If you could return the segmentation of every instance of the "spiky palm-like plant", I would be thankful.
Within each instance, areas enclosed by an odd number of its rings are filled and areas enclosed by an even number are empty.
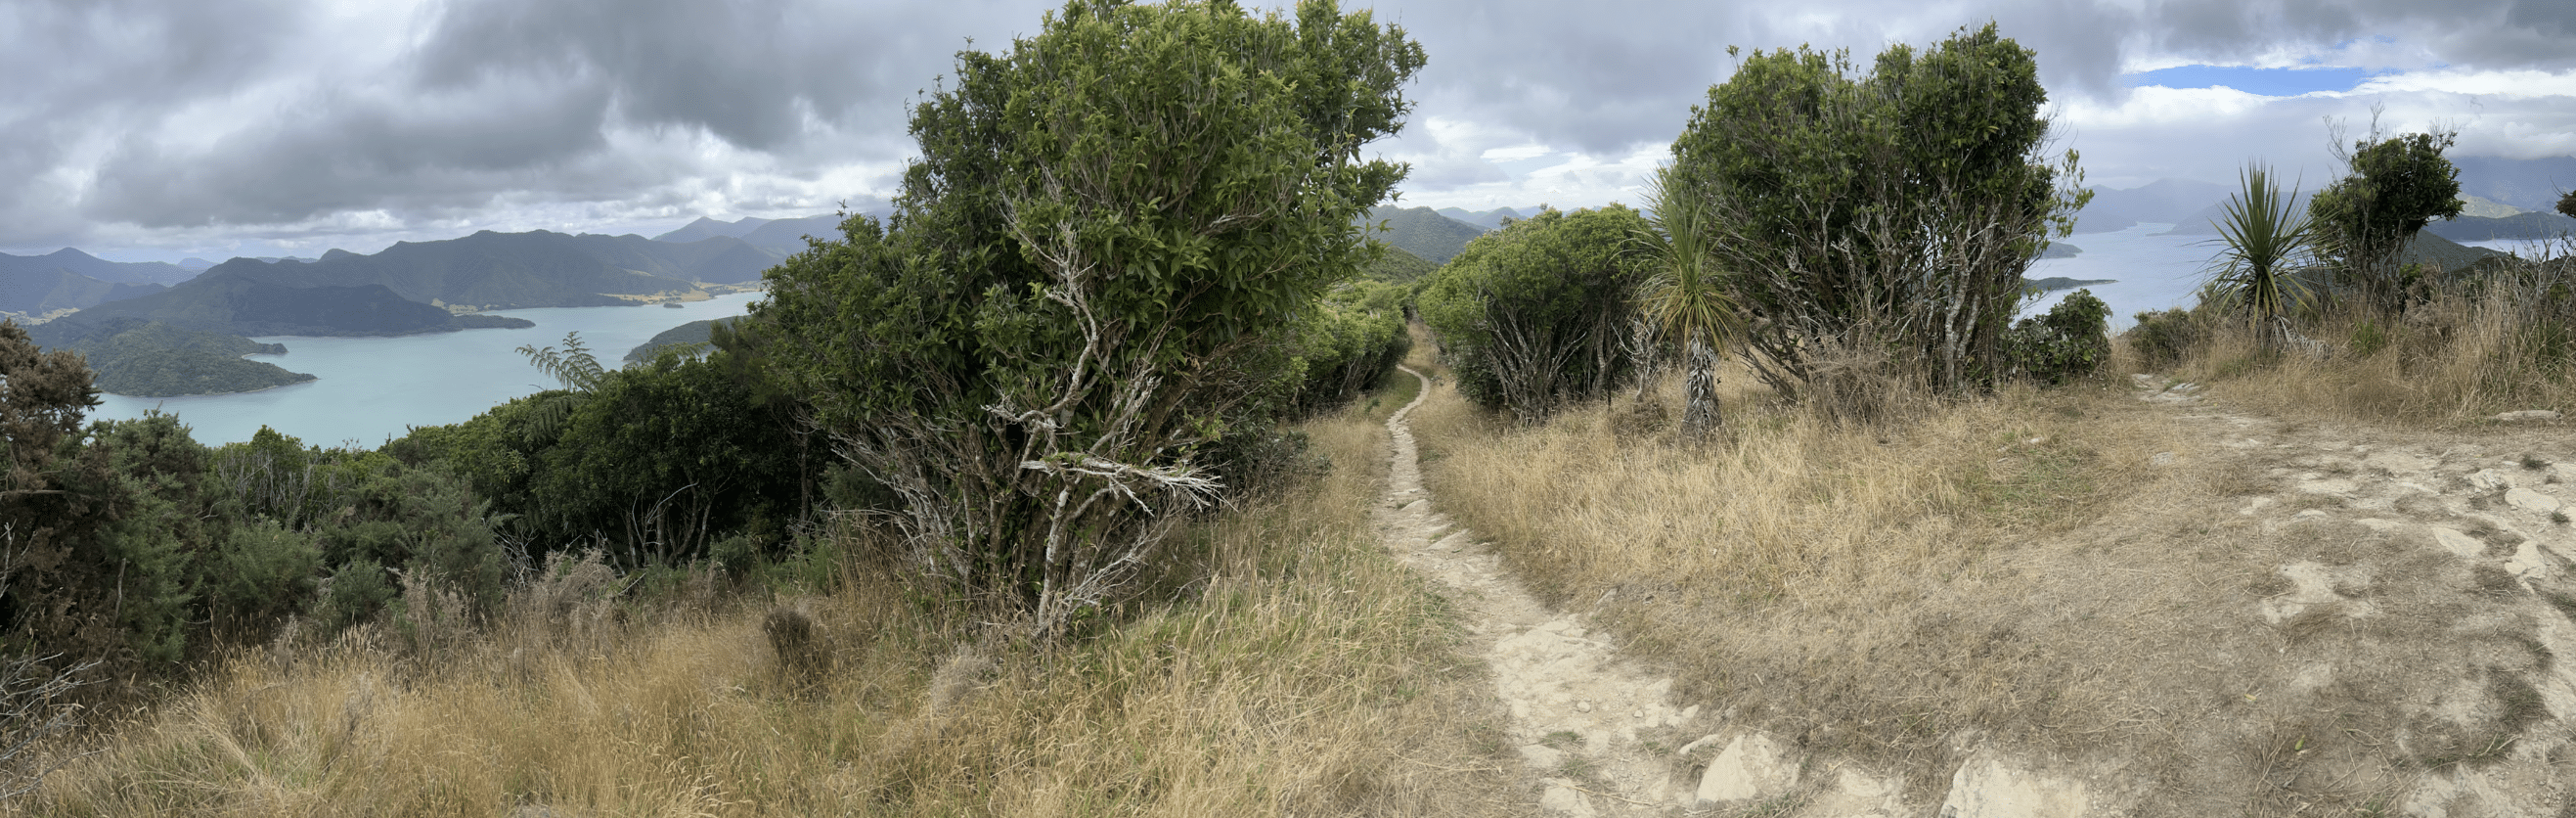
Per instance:
[[[2316,235],[2308,216],[2296,206],[2297,191],[2283,197],[2268,168],[2251,163],[2240,173],[2242,189],[2227,201],[2222,222],[2215,223],[2225,248],[2214,261],[2210,290],[2223,300],[2244,310],[2266,349],[2277,349],[2288,340],[2286,312],[2305,301],[2307,292],[2292,270],[2312,253]]]
[[[1716,369],[1722,349],[1740,333],[1741,317],[1717,257],[1714,218],[1703,201],[1686,194],[1676,194],[1669,182],[1671,168],[1665,168],[1650,181],[1646,194],[1653,230],[1638,236],[1654,253],[1655,266],[1639,291],[1641,317],[1659,340],[1678,341],[1684,349],[1685,402],[1681,432],[1685,442],[1696,442],[1720,422]]]

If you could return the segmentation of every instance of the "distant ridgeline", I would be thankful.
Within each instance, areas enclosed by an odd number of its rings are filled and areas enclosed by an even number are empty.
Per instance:
[[[541,231],[505,235],[486,231],[454,240],[400,243],[370,256],[335,249],[314,260],[235,258],[187,279],[184,268],[163,264],[184,280],[165,288],[153,281],[125,283],[18,272],[1,265],[0,310],[39,320],[65,309],[79,310],[28,328],[38,345],[81,349],[102,374],[102,389],[124,395],[155,396],[248,391],[312,378],[238,356],[265,350],[244,336],[391,336],[485,328],[527,328],[533,322],[476,311],[514,308],[631,305],[708,296],[711,289],[753,283],[784,256],[727,235],[673,243],[634,236],[571,235]],[[89,258],[89,269],[130,278],[149,271],[116,268],[69,250],[40,259]],[[12,256],[0,261],[28,267],[28,260]]]
[[[41,332],[53,337],[47,346],[65,347],[83,353],[101,391],[130,396],[163,397],[249,392],[317,379],[314,375],[292,372],[271,363],[244,360],[247,354],[285,354],[284,345],[259,343],[239,336],[183,329],[160,323],[128,318],[81,326],[75,335],[52,323],[31,328],[31,335]]]
[[[1372,237],[1405,251],[1435,266],[1443,264],[1463,251],[1468,241],[1487,232],[1487,228],[1448,217],[1427,207],[1405,208],[1382,206],[1369,211],[1360,221],[1372,230]],[[1375,230],[1381,222],[1385,225],[1382,231]]]
[[[372,256],[334,250],[315,261],[232,259],[167,290],[96,305],[51,322],[52,337],[93,332],[75,327],[125,319],[162,323],[184,329],[235,335],[385,336],[479,328],[534,326],[521,319],[470,314],[473,310],[622,305],[707,295],[707,286],[750,283],[783,256],[725,236],[690,242],[658,242],[638,236],[569,235],[542,231],[506,235],[487,231],[454,240],[400,243]]]

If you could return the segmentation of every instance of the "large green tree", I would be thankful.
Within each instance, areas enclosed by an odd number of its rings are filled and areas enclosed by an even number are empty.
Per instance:
[[[1427,280],[1417,302],[1423,320],[1435,333],[1465,395],[1490,409],[1507,409],[1529,424],[1546,418],[1565,400],[1605,397],[1629,375],[1634,363],[1621,339],[1629,329],[1638,282],[1648,274],[1651,253],[1635,239],[1651,227],[1637,211],[1614,204],[1606,208],[1568,213],[1550,209],[1479,237]]]
[[[2397,256],[2429,221],[2457,217],[2462,211],[2456,167],[2442,154],[2457,138],[2452,132],[2411,133],[2385,139],[2375,133],[2355,143],[2350,153],[2343,155],[2350,173],[2319,192],[2309,203],[2309,219],[2316,227],[2322,251],[2334,265],[2342,284],[2359,287],[2380,309],[2393,311],[2402,307],[2409,280]]]
[[[2071,150],[2052,166],[2041,153],[2048,130],[2033,54],[1988,25],[1923,50],[1899,43],[1881,54],[1864,74],[1845,55],[1805,49],[1755,52],[1699,106],[1673,147],[1676,159],[1667,194],[1703,200],[1718,230],[1714,243],[1750,321],[1748,358],[1773,388],[1794,396],[1821,374],[1818,358],[1847,350],[1904,361],[1937,388],[1960,389],[1985,383],[2003,372],[2001,338],[2020,298],[2021,275],[2052,233],[2063,235],[2085,198]]]
[[[920,144],[889,224],[854,217],[839,240],[821,243],[769,272],[770,298],[741,329],[770,352],[768,367],[811,403],[812,418],[842,456],[896,493],[911,560],[976,597],[1026,609],[1046,631],[1102,600],[1148,558],[1171,520],[1219,489],[1196,456],[1230,432],[1231,408],[1281,374],[1247,364],[1278,357],[1245,353],[1278,346],[1323,293],[1366,260],[1355,218],[1385,197],[1405,168],[1359,157],[1361,146],[1397,130],[1408,107],[1398,90],[1424,63],[1422,50],[1399,30],[1326,2],[1302,2],[1292,14],[1254,14],[1227,2],[1073,2],[1002,53],[959,53],[952,78],[912,110],[910,131]]]

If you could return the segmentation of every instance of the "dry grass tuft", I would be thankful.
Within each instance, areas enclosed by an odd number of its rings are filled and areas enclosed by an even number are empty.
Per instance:
[[[2263,353],[2248,328],[2204,316],[2206,341],[2169,370],[2175,377],[2210,383],[2225,400],[2281,417],[2363,421],[2447,428],[2475,423],[2499,412],[2526,409],[2576,410],[2576,325],[2576,277],[2564,257],[2551,266],[2526,269],[2527,282],[2502,275],[2483,293],[2444,293],[2396,318],[2361,309],[2340,309],[2314,318],[2301,329],[2323,344],[2327,356]]]
[[[835,586],[758,604],[654,604],[616,595],[630,581],[581,556],[561,559],[516,593],[495,625],[464,638],[417,642],[360,628],[329,644],[236,658],[208,671],[198,686],[95,736],[98,754],[57,772],[21,809],[33,815],[506,815],[525,808],[555,815],[1495,815],[1516,812],[1515,776],[1478,663],[1464,654],[1457,614],[1381,550],[1365,516],[1381,485],[1386,407],[1320,419],[1304,429],[1334,465],[1326,476],[1193,525],[1172,545],[1184,560],[1167,594],[1129,600],[1072,645],[1034,646],[852,556]]]
[[[1486,419],[1445,388],[1414,415],[1436,504],[1495,543],[1515,572],[1560,606],[1591,613],[1632,652],[1677,674],[1680,694],[1723,714],[1728,726],[1767,729],[1814,752],[1905,775],[1914,793],[1944,792],[1962,747],[1984,744],[2137,783],[2145,814],[2350,814],[2385,800],[2431,762],[2472,758],[2521,727],[2529,697],[2483,680],[2530,666],[2529,623],[2466,616],[2481,579],[2446,553],[2356,524],[2304,521],[2282,526],[2235,512],[2257,502],[2294,506],[2261,450],[2232,448],[2202,420],[2135,400],[2124,379],[2048,392],[2014,388],[1987,400],[1924,404],[1875,422],[1839,422],[1827,413],[1775,406],[1739,371],[1727,374],[1727,442],[1691,452],[1621,419],[1648,411],[1622,405],[1573,412],[1527,431]],[[2279,570],[2298,561],[2326,565],[2345,601],[2299,608],[2272,625],[2257,612],[2295,590]],[[2420,703],[2456,696],[2458,720],[2427,717]],[[1676,389],[1667,382],[1644,399],[1672,404]]]

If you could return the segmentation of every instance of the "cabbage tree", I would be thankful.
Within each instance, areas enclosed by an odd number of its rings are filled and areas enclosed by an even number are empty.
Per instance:
[[[1705,202],[1694,197],[1669,195],[1670,168],[1659,171],[1646,192],[1652,230],[1639,232],[1639,237],[1651,250],[1653,263],[1638,296],[1641,317],[1658,342],[1677,342],[1683,350],[1685,383],[1681,434],[1685,442],[1696,442],[1721,422],[1716,369],[1724,348],[1738,336],[1743,326],[1717,253],[1714,225]]]
[[[2225,247],[2214,260],[2210,290],[2225,302],[2242,310],[2257,332],[2264,349],[2275,350],[2287,342],[2287,311],[2305,302],[2306,288],[2294,273],[2297,266],[2312,260],[2316,234],[2311,221],[2296,205],[2297,192],[2283,196],[2266,167],[2250,163],[2240,174],[2241,187],[2225,205],[2222,220],[2214,224]]]

